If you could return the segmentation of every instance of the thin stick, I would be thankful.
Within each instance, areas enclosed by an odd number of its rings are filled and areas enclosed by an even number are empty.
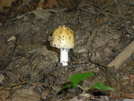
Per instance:
[[[119,55],[111,62],[109,63],[107,67],[115,67],[117,70],[122,64],[123,66],[123,64],[134,52],[134,41],[132,41]]]

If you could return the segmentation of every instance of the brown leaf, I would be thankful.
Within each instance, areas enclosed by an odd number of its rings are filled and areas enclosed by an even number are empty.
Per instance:
[[[0,11],[3,11],[4,10],[3,7],[10,7],[13,1],[14,2],[16,0],[0,0]]]
[[[40,95],[39,95],[33,91],[33,86],[28,89],[21,89],[17,90],[16,94],[13,96],[12,101],[40,101]]]
[[[125,94],[124,96],[131,99],[134,99],[134,94]]]
[[[10,92],[10,88],[7,88],[0,91],[0,101],[1,101],[2,98],[2,101],[4,101],[8,96],[9,98]]]
[[[48,90],[43,91],[41,95],[42,100],[43,99],[46,99],[47,95],[48,96],[50,92],[49,88]]]
[[[0,76],[0,83],[3,83],[4,78],[5,79],[3,75],[1,73]]]
[[[59,7],[59,5],[56,0],[48,0],[44,8],[54,8]]]

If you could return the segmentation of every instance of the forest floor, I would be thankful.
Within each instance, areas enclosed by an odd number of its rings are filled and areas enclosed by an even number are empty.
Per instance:
[[[57,3],[53,6],[56,8],[50,7],[45,8],[41,7],[36,8],[36,9],[24,12],[14,11],[13,6],[9,18],[5,20],[5,13],[0,13],[4,15],[0,16],[1,20],[0,26],[0,101],[134,101],[134,54],[132,53],[130,57],[123,62],[118,68],[114,67],[108,67],[108,64],[118,56],[134,39],[134,4],[133,0],[127,0],[123,2],[120,0],[111,0],[113,1],[105,0],[85,0],[79,1],[75,4],[75,0],[69,0],[73,2],[64,7],[60,1],[60,7]],[[50,42],[48,40],[48,36],[51,36],[54,30],[60,26],[64,25],[68,27],[73,30],[75,38],[75,47],[69,51],[69,65],[65,67],[59,64],[59,56],[60,50],[50,46]],[[93,77],[90,77],[85,80],[87,87],[90,87],[94,84],[103,82],[107,85],[116,89],[115,91],[111,91],[95,89],[90,89],[83,93],[82,89],[75,87],[64,89],[57,93],[61,88],[70,82],[69,77],[78,73],[86,73],[91,72],[95,74]],[[130,52],[123,54],[123,56],[127,56]],[[82,82],[79,84],[82,85]]]

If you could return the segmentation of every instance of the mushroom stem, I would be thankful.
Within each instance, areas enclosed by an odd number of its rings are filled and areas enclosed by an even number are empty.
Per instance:
[[[63,66],[67,66],[68,64],[68,55],[69,49],[60,49],[60,62],[61,62]]]

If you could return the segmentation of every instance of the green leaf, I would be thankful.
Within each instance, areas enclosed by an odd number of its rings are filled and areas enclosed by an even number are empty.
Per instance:
[[[67,86],[62,87],[62,89],[68,88],[72,87],[72,83],[70,84],[65,85]]]
[[[94,88],[101,90],[116,90],[116,89],[106,85],[103,84],[105,83],[96,83],[96,84],[91,87],[91,88],[96,89]]]
[[[74,75],[69,78],[71,81],[71,83],[66,85],[67,86],[62,87],[61,90],[66,88],[75,87],[79,84],[78,83],[86,79],[86,78],[94,75],[94,73],[90,72],[86,73],[79,73]]]
[[[88,77],[94,76],[94,73],[90,72],[86,73],[79,73],[74,75],[69,78],[71,80],[73,87],[76,87],[78,83],[79,83],[84,80]]]

